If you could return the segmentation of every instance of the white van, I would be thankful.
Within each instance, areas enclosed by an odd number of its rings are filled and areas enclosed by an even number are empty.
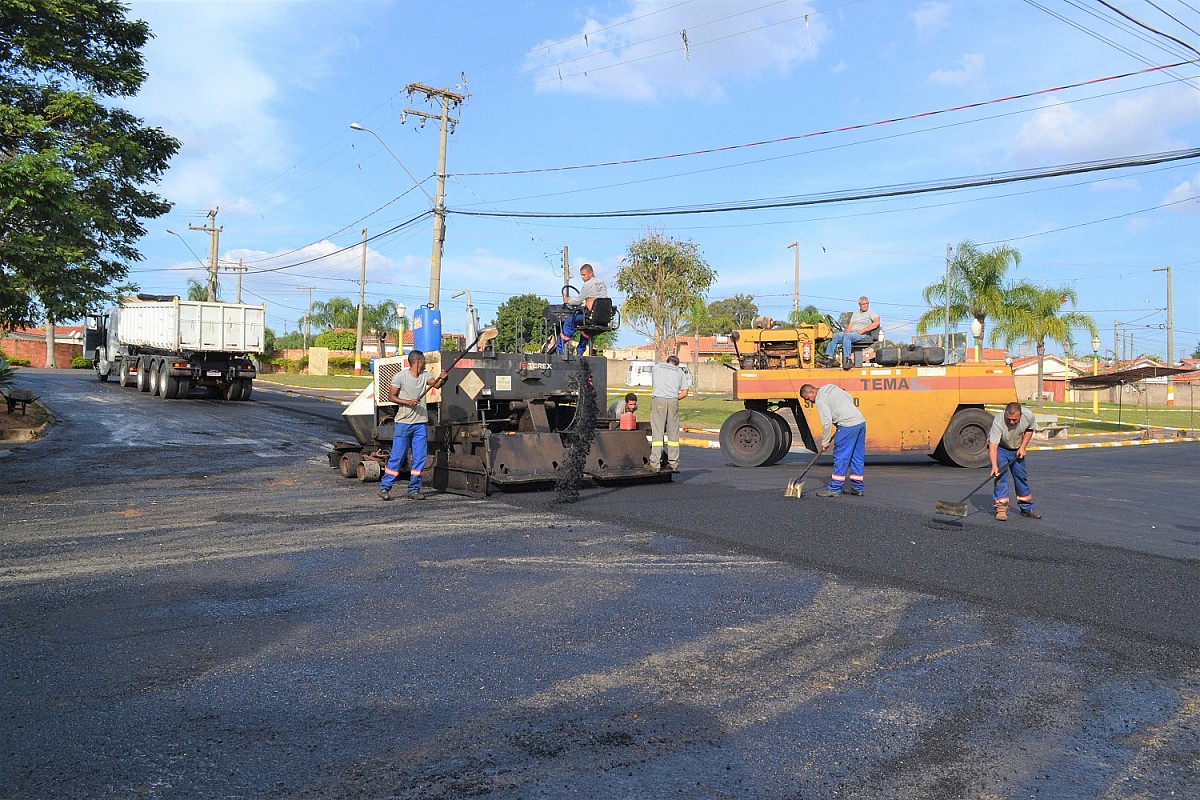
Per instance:
[[[652,372],[655,362],[651,361],[639,361],[630,362],[628,370],[626,385],[630,387],[643,386],[652,386]],[[691,384],[692,377],[689,368],[685,365],[680,365],[680,367],[687,377],[689,387]]]

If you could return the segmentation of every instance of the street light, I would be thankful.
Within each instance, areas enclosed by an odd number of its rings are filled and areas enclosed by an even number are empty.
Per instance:
[[[405,322],[407,311],[406,305],[402,302],[396,305],[396,310],[398,317],[398,335],[397,356],[402,358],[404,354],[403,347],[403,338],[405,327]]]
[[[1098,336],[1094,334],[1091,343],[1094,355],[1093,368],[1093,375],[1095,378],[1098,374],[1098,352],[1101,346],[1101,342]],[[1093,401],[1092,408],[1093,418],[1098,417],[1098,404],[1099,390],[1095,389],[1093,395]]]
[[[976,363],[982,362],[982,351],[981,338],[983,330],[983,323],[977,318],[972,318],[970,325],[970,329],[975,341],[975,359]]]
[[[420,181],[409,170],[381,137],[374,131],[356,122],[352,122],[349,127],[354,130],[370,133],[382,144],[385,149],[404,170],[417,187],[424,193],[431,203],[435,202],[434,197],[427,192]]]

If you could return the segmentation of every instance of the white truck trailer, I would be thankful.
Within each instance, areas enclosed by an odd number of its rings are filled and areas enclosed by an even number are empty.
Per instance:
[[[208,397],[247,401],[252,392],[252,383],[257,374],[253,357],[264,352],[265,306],[182,300],[178,297],[140,294],[135,298],[124,298],[105,315],[89,315],[85,323],[84,356],[91,359],[99,380],[105,381],[115,373],[122,387],[135,386],[140,391],[167,399],[186,399],[194,389],[205,388]]]

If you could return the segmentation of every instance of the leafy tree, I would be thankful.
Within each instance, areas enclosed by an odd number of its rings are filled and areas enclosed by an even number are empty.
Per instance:
[[[382,353],[384,344],[390,335],[398,335],[399,317],[396,311],[396,304],[390,300],[385,300],[377,304],[368,304],[364,306],[363,320],[364,337],[370,335],[376,337]],[[355,325],[357,329],[357,320]]]
[[[189,277],[186,284],[186,299],[190,301],[198,301],[205,302],[208,298],[208,289],[206,283],[202,283],[195,279]],[[215,301],[220,302],[220,285],[218,281],[215,285]]]
[[[730,326],[719,332],[726,332],[736,329],[744,329],[750,327],[755,317],[759,316],[759,310],[752,295],[737,294],[733,298],[729,298],[712,302],[708,306],[709,315],[713,318],[724,318],[729,320]]]
[[[125,19],[126,6],[114,0],[9,0],[0,7],[0,187],[0,327],[25,326],[81,317],[124,290],[130,262],[142,260],[134,242],[146,232],[140,220],[165,215],[171,204],[145,188],[157,182],[181,144],[158,128],[149,128],[111,100],[136,94],[146,77],[141,50],[152,34],[144,21]]]
[[[1200,342],[1198,342],[1196,347],[1191,354],[1191,358],[1196,359],[1200,359]]]
[[[624,320],[638,333],[651,337],[659,361],[671,352],[682,320],[687,316],[696,299],[703,298],[717,276],[692,241],[683,242],[667,238],[660,232],[650,232],[642,239],[631,243],[622,267],[616,275],[616,286],[627,298],[622,312]]]
[[[801,309],[797,312],[796,310],[789,312],[788,320],[788,324],[795,328],[804,325],[816,324],[825,321],[825,315],[818,309],[814,306],[810,304]]]
[[[301,331],[293,331],[281,335],[275,336],[273,342],[272,351],[276,352],[288,349],[302,349],[304,341],[303,334]]]
[[[1035,342],[1038,362],[1037,405],[1042,405],[1045,345],[1047,340],[1058,342],[1069,348],[1073,340],[1071,330],[1081,328],[1087,331],[1089,339],[1097,333],[1096,324],[1090,316],[1073,311],[1062,312],[1068,300],[1073,308],[1077,302],[1077,293],[1071,287],[1045,288],[1022,282],[1010,287],[1005,293],[1010,304],[1003,318],[992,332],[992,342],[1003,339],[1009,348],[1018,340]]]
[[[354,351],[357,338],[355,330],[327,330],[316,336],[312,346],[328,348],[334,350],[343,350]]]
[[[356,331],[358,307],[354,301],[343,297],[334,297],[326,301],[317,301],[312,304],[307,320],[312,326],[329,330],[337,328],[346,328]],[[303,327],[306,321],[306,317],[301,317],[299,323]]]
[[[524,294],[511,297],[498,307],[494,325],[497,329],[496,349],[501,352],[528,352],[538,350],[542,343],[542,330],[543,312],[549,307],[549,302],[543,298],[533,294]]]
[[[275,352],[276,348],[276,336],[273,330],[268,327],[264,327],[264,335],[263,340],[264,353],[269,354]]]
[[[958,246],[950,265],[949,316],[951,325],[973,318],[983,326],[981,336],[987,336],[986,321],[989,317],[1003,321],[1010,303],[1003,283],[1009,269],[1020,264],[1021,255],[1016,249],[1001,245],[982,253],[975,244],[965,239]],[[947,315],[947,288],[944,280],[927,286],[923,291],[924,301],[932,307],[917,320],[916,329],[917,334],[925,334],[931,329],[935,330],[944,325]]]

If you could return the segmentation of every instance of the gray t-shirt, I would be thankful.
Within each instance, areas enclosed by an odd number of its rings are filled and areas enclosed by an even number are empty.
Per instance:
[[[604,298],[608,297],[608,291],[605,283],[597,278],[593,277],[592,279],[583,282],[579,295],[575,298],[571,300],[571,305],[581,306],[585,305],[586,301],[593,298]]]
[[[855,405],[853,397],[846,391],[833,384],[827,384],[817,389],[815,403],[822,426],[822,446],[828,445],[834,435],[834,426],[843,427],[866,423],[865,418]]]
[[[864,328],[878,321],[878,314],[869,307],[865,310],[857,310],[852,313],[847,327],[854,330],[850,332],[861,334]]]
[[[389,383],[398,389],[397,393],[400,398],[406,400],[414,400],[420,397],[425,390],[431,377],[429,372],[423,371],[414,377],[408,368],[396,372]],[[395,423],[424,423],[428,421],[428,414],[425,400],[421,399],[416,407],[410,407],[405,405],[399,406],[395,416]]]
[[[660,399],[671,399],[678,400],[680,391],[690,388],[690,379],[680,366],[665,362],[654,364],[652,371],[652,397]]]
[[[1004,420],[1004,412],[1002,411],[995,416],[989,432],[988,440],[989,444],[996,444],[1008,450],[1019,450],[1024,434],[1028,431],[1038,431],[1034,414],[1029,408],[1022,408],[1021,419],[1014,426],[1009,426]]]

